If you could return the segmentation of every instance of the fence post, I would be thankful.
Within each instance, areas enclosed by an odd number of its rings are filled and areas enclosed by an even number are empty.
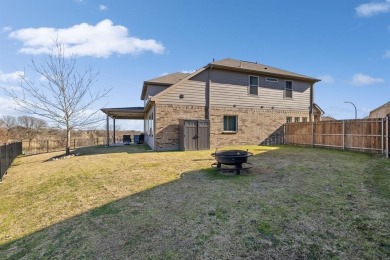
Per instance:
[[[390,124],[389,120],[389,116],[387,116],[386,119],[387,123],[386,132],[386,158],[389,158],[389,128]]]
[[[47,153],[49,153],[49,140],[46,140],[47,149]]]
[[[384,118],[382,118],[381,121],[381,152],[383,156],[384,153]]]
[[[343,123],[342,127],[342,131],[343,137],[342,138],[343,146],[343,150],[345,150],[345,120],[343,120],[342,123]]]
[[[74,151],[76,148],[76,140],[74,138]]]
[[[312,147],[314,147],[314,121],[312,121],[312,141],[311,139],[312,143]]]
[[[287,131],[286,133],[287,129],[287,126],[285,122],[284,127],[283,131],[284,129],[283,139],[283,144],[286,145]]]

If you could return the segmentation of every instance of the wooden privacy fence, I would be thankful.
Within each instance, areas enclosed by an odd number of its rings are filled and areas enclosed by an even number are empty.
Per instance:
[[[376,153],[380,153],[385,154],[388,158],[389,154],[389,117],[382,118],[368,119],[346,120],[325,121],[301,123],[285,123],[285,144],[292,144],[333,148],[355,150]]]
[[[21,142],[17,142],[15,143],[5,144],[0,146],[0,181],[1,183],[3,177],[6,173],[13,160],[19,155],[22,154],[22,144]]]

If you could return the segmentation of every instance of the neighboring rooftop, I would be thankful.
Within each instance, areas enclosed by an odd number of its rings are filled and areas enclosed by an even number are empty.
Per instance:
[[[390,106],[390,101],[372,110],[371,112],[373,112],[387,106]]]
[[[267,74],[277,76],[285,76],[293,78],[296,78],[308,81],[317,82],[321,80],[314,78],[299,74],[284,70],[276,68],[266,65],[260,64],[256,62],[251,62],[232,59],[228,58],[222,60],[216,61],[209,64],[208,66],[210,66],[233,70],[242,71],[252,72],[256,73]]]

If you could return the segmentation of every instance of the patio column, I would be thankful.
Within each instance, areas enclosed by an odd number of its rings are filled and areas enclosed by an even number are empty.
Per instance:
[[[115,145],[116,141],[116,136],[115,129],[116,131],[115,121],[116,121],[114,117],[113,119],[113,142]]]
[[[106,138],[107,146],[109,146],[109,117],[107,113],[106,120]]]

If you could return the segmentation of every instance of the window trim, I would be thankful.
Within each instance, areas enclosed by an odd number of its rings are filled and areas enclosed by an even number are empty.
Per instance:
[[[293,99],[293,81],[291,80],[285,80],[284,89],[284,98],[287,99]],[[287,94],[287,82],[291,82],[291,97],[287,97],[286,92]]]
[[[223,133],[237,133],[238,131],[238,115],[223,115],[222,127]],[[228,117],[234,117],[236,118],[235,123],[236,123],[235,128],[237,130],[233,131],[235,130],[225,130],[225,118]]]
[[[266,81],[269,82],[275,83],[279,82],[278,78],[266,77]]]
[[[248,95],[258,96],[259,94],[259,85],[260,81],[259,76],[249,75],[248,80]],[[255,86],[254,84],[252,87],[251,82],[251,77],[257,78],[257,94],[253,94],[249,91],[252,89],[250,88]]]

